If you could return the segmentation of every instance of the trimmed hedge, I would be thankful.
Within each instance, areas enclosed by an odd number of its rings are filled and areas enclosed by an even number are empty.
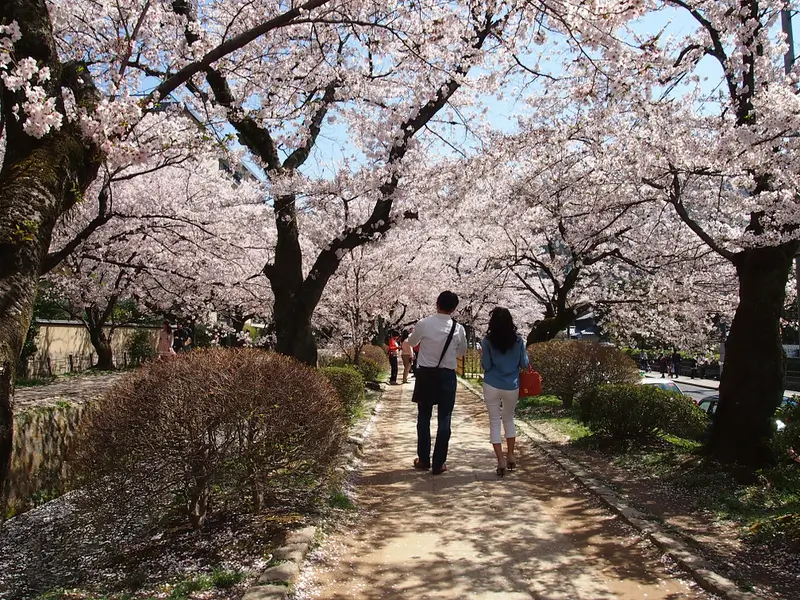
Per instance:
[[[149,514],[154,519],[179,507],[195,529],[202,526],[212,506],[230,509],[259,509],[268,498],[285,497],[295,502],[314,496],[331,473],[346,433],[346,418],[334,389],[322,373],[291,358],[255,349],[221,349],[197,350],[165,360],[151,362],[120,380],[102,399],[92,405],[88,416],[82,421],[78,439],[76,464],[80,470],[91,508],[117,522],[133,514]]]
[[[389,370],[390,366],[388,354],[388,348],[372,345],[368,345],[363,347],[359,358],[359,363],[365,359],[373,363],[376,368],[377,366],[378,373]],[[373,379],[377,379],[377,374]]]
[[[579,402],[578,418],[599,435],[620,441],[649,441],[661,432],[685,438],[699,440],[705,432],[708,420],[707,415],[689,399],[683,396],[662,390],[653,386],[623,384],[621,385],[601,385],[582,397]]]
[[[360,358],[359,364],[354,364],[345,357],[335,357],[326,361],[326,368],[334,367],[343,368],[350,368],[356,370],[362,377],[365,381],[377,381],[382,371],[375,362],[364,357]]]
[[[615,347],[602,345],[596,342],[570,340],[568,341],[553,341],[534,344],[528,347],[528,354],[532,365],[542,376],[543,394],[558,396],[566,408],[570,408],[574,401],[601,384],[612,384],[635,383],[640,379],[638,367],[635,362]]]
[[[342,405],[348,418],[352,418],[357,410],[361,405],[364,399],[364,387],[365,383],[364,378],[360,372],[352,365],[346,366],[337,366],[327,367],[320,369],[322,373],[335,388]]]

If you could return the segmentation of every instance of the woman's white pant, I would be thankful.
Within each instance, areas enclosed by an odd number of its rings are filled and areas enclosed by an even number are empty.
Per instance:
[[[507,390],[499,389],[485,383],[483,384],[484,396],[489,415],[490,425],[490,440],[492,444],[497,444],[502,443],[501,430],[501,421],[502,423],[506,438],[516,438],[516,430],[514,422],[514,412],[518,401],[519,389]]]

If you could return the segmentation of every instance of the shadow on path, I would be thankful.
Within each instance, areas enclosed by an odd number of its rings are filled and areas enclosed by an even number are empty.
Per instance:
[[[447,473],[437,476],[411,468],[416,446],[416,406],[410,402],[411,385],[388,390],[376,429],[369,441],[356,490],[360,513],[353,528],[330,536],[305,571],[297,592],[297,598],[343,599],[444,598],[574,600],[584,599],[639,598],[671,600],[708,598],[697,586],[678,579],[652,546],[600,506],[594,498],[577,489],[571,481],[531,446],[520,444],[519,470],[500,479],[494,474],[495,459],[488,438],[488,425],[483,404],[459,386]]]

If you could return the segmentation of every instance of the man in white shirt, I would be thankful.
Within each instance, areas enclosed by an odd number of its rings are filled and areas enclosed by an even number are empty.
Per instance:
[[[417,323],[408,341],[413,346],[420,344],[413,400],[418,404],[417,435],[417,458],[414,462],[414,467],[420,469],[431,469],[435,476],[447,470],[446,461],[451,430],[451,419],[455,401],[457,357],[464,356],[467,346],[465,329],[450,317],[460,301],[455,293],[446,290],[437,297],[437,313],[421,320]],[[430,424],[433,408],[438,403],[436,440],[431,463],[431,447]]]

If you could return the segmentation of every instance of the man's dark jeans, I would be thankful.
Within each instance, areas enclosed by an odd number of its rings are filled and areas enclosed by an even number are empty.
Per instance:
[[[390,355],[389,357],[390,365],[390,382],[394,384],[397,380],[398,370],[398,357]]]
[[[431,454],[431,445],[430,424],[434,405],[430,402],[423,400],[418,402],[418,412],[417,427],[418,445],[417,452],[420,463],[425,464],[432,464],[434,469],[441,467],[446,462],[451,431],[451,420],[454,407],[457,383],[455,371],[444,369],[438,369],[434,380],[430,383],[435,385],[435,389],[430,391],[438,401],[437,419],[438,423],[432,463],[430,462]],[[416,385],[420,384],[419,379]]]

